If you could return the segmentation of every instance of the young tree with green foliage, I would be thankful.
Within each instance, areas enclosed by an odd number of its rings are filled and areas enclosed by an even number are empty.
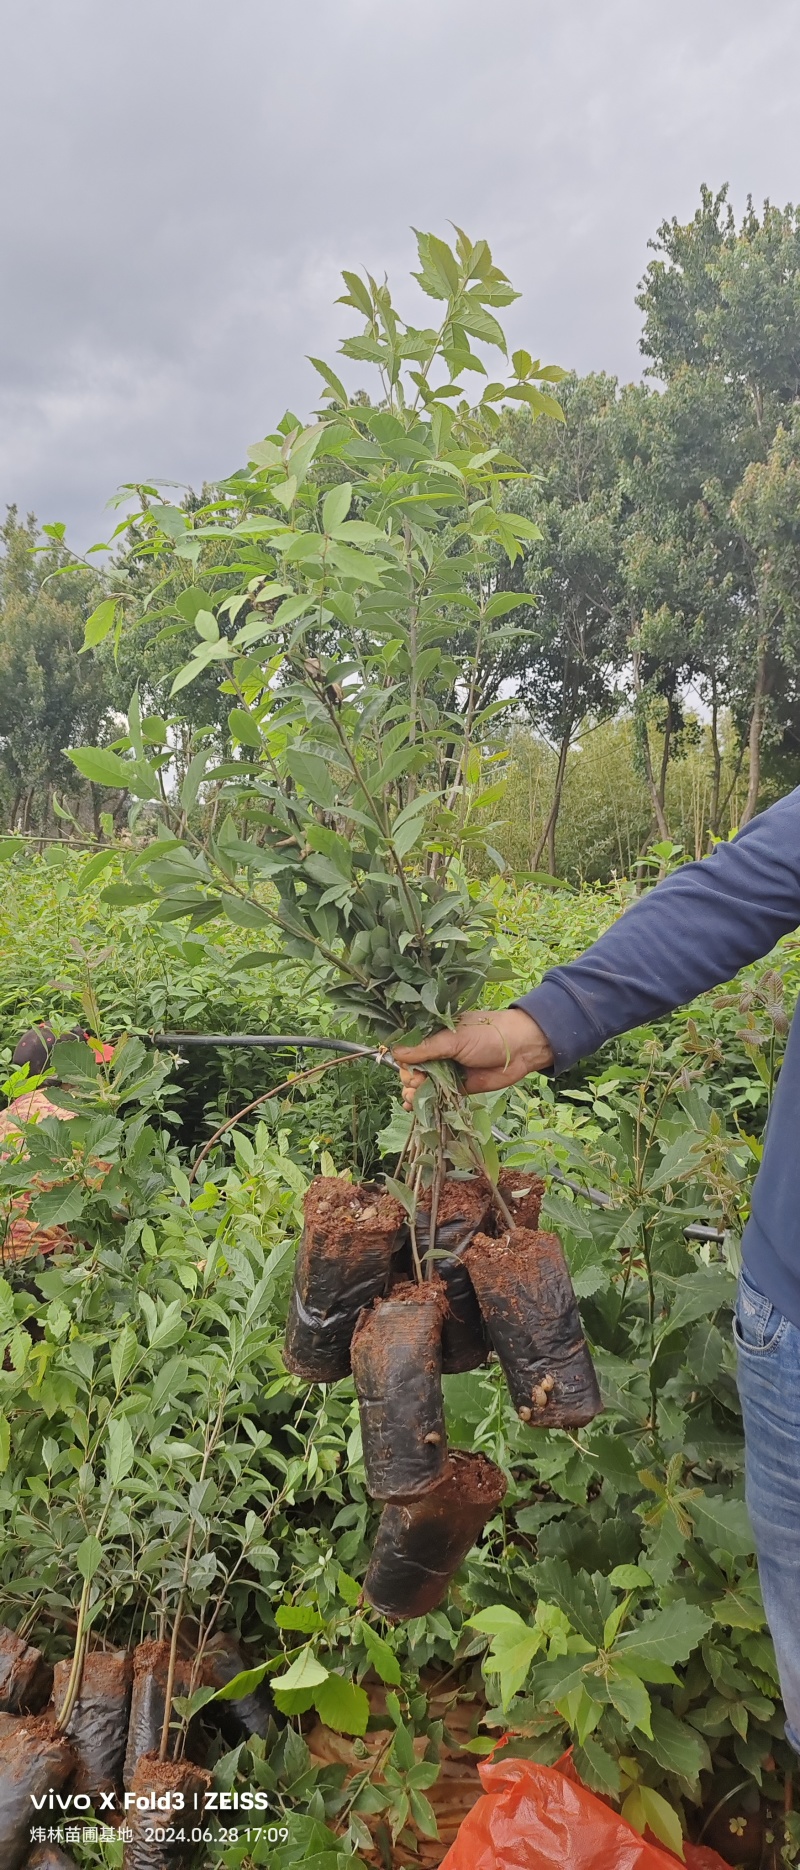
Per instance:
[[[383,1045],[410,1029],[421,1034],[478,1002],[492,971],[491,913],[469,886],[462,859],[496,793],[475,791],[479,744],[501,704],[483,705],[484,670],[515,638],[507,618],[523,597],[499,588],[498,559],[514,560],[539,530],[529,515],[508,509],[505,487],[525,473],[497,442],[504,405],[523,402],[537,416],[562,417],[548,386],[564,374],[518,349],[503,380],[489,380],[474,342],[507,356],[497,312],[516,296],[485,244],[459,233],[454,250],[433,235],[418,235],[420,286],[440,310],[436,327],[420,329],[402,321],[386,286],[346,272],[344,301],[365,323],[342,347],[345,355],[378,370],[375,401],[351,400],[336,373],[314,359],[325,386],[325,410],[305,429],[291,416],[250,451],[250,465],[219,488],[219,498],[195,513],[146,501],[136,521],[146,542],[140,549],[165,588],[183,568],[186,588],[165,607],[180,626],[190,615],[196,635],[194,654],[174,675],[174,698],[214,666],[229,702],[230,757],[212,770],[206,741],[193,755],[177,802],[169,801],[162,776],[169,759],[161,724],[143,719],[136,696],[121,752],[76,748],[71,757],[85,777],[129,788],[151,841],[136,857],[132,901],[151,893],[158,917],[201,923],[221,913],[243,927],[279,927],[288,953],[325,965],[334,1003]],[[444,1068],[419,1104],[417,1166],[440,1180],[447,1160],[474,1163],[478,1143],[452,1073]],[[200,787],[211,780],[220,785],[220,822],[204,833],[191,822]],[[90,642],[113,628],[114,604],[108,600],[88,626]],[[464,373],[486,378],[477,410],[462,392]],[[200,577],[200,558],[212,541],[216,560]]]

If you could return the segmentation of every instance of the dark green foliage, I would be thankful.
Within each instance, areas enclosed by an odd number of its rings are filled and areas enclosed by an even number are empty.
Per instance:
[[[582,1774],[621,1797],[657,1795],[695,1828],[695,1800],[714,1770],[726,1785],[751,1775],[772,1798],[789,1760],[741,1495],[741,1440],[730,1333],[731,1273],[798,966],[792,941],[767,965],[655,1029],[628,1036],[554,1092],[542,1079],[494,1102],[490,1116],[512,1138],[507,1154],[609,1194],[615,1207],[601,1211],[551,1180],[545,1217],[563,1236],[607,1399],[607,1414],[578,1435],[527,1431],[514,1415],[496,1369],[446,1379],[451,1440],[500,1461],[511,1483],[503,1513],[465,1565],[444,1608],[396,1633],[363,1619],[356,1600],[375,1522],[363,1483],[355,1398],[349,1380],[324,1393],[284,1374],[279,1352],[293,1247],[310,1156],[291,1115],[236,1136],[195,1189],[164,1113],[181,1105],[167,1066],[128,1041],[108,1077],[74,1054],[61,1062],[82,1079],[73,1089],[84,1116],[41,1127],[29,1162],[4,1166],[5,1201],[38,1170],[81,1244],[72,1258],[5,1270],[0,1408],[8,1426],[6,1471],[0,1480],[0,1582],[4,1616],[28,1622],[51,1658],[64,1654],[86,1571],[98,1629],[119,1643],[173,1614],[190,1523],[196,1524],[186,1615],[237,1630],[276,1687],[277,1728],[219,1770],[272,1790],[277,1813],[311,1811],[320,1850],[328,1849],[349,1799],[349,1849],[366,1849],[365,1816],[385,1814],[391,1828],[424,1821],[441,1735],[418,1685],[420,1669],[456,1670],[453,1687],[474,1698],[483,1656],[490,1711],[482,1734],[512,1729],[514,1747],[552,1761],[572,1738]],[[500,951],[525,983],[585,944],[619,905],[597,894],[523,893],[495,885]],[[286,1717],[314,1704],[356,1737],[365,1712],[360,1679],[371,1666],[397,1698],[386,1732],[388,1773],[340,1789],[336,1769],[316,1769]],[[181,948],[141,950],[141,910],[102,907],[86,891],[97,941],[129,931],[129,948],[106,961],[108,996],[136,948],[151,956],[136,988],[143,1001],[159,980],[186,995],[191,977]],[[19,965],[46,980],[56,872],[40,862],[17,874],[29,889],[28,950]],[[238,936],[198,936],[205,955],[194,988],[204,993]],[[297,1024],[297,988],[270,987],[275,1021]],[[303,1107],[308,1136],[320,1137],[328,1115],[317,1090]],[[722,1244],[690,1245],[682,1233],[694,1221],[725,1230]],[[419,1780],[408,1786],[410,1739],[426,1736]],[[345,1126],[334,1142],[337,1168],[349,1161]],[[225,1398],[220,1429],[209,1434],[210,1403]],[[61,999],[65,1018],[82,1009],[78,991]]]

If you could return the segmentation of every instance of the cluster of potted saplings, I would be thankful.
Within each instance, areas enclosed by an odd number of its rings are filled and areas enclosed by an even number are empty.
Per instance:
[[[392,1621],[424,1616],[442,1601],[457,1570],[502,1502],[507,1486],[501,1470],[482,1454],[447,1448],[442,1375],[475,1370],[496,1357],[502,1367],[518,1417],[531,1428],[576,1428],[591,1421],[603,1405],[559,1236],[538,1227],[544,1184],[534,1176],[503,1169],[495,1186],[485,1175],[453,1175],[419,1195],[413,1219],[396,1197],[377,1186],[319,1177],[307,1192],[284,1350],[287,1368],[311,1382],[333,1383],[352,1373],[359,1403],[366,1488],[383,1509],[363,1588],[367,1602]]]
[[[181,1628],[180,1652],[173,1658],[169,1641],[144,1640],[133,1652],[113,1648],[90,1650],[76,1669],[75,1657],[52,1664],[21,1632],[0,1626],[0,1870],[76,1870],[74,1859],[56,1842],[36,1842],[36,1833],[82,1831],[86,1825],[123,1826],[123,1870],[164,1870],[195,1857],[192,1839],[208,1835],[211,1774],[201,1765],[210,1736],[202,1722],[214,1715],[231,1745],[249,1735],[267,1736],[272,1700],[263,1686],[237,1700],[216,1704],[177,1733],[171,1719],[173,1695],[190,1696],[199,1685],[221,1689],[248,1666],[234,1637],[221,1634],[195,1648],[198,1633],[188,1621]],[[256,1812],[253,1822],[265,1823],[264,1815]]]
[[[502,1170],[496,1187],[486,1176],[450,1175],[434,1193],[421,1191],[412,1220],[399,1200],[379,1186],[319,1177],[309,1187],[287,1326],[284,1361],[293,1372],[312,1382],[333,1383],[353,1373],[359,1403],[367,1489],[384,1506],[363,1588],[367,1602],[392,1621],[422,1616],[441,1603],[456,1572],[503,1500],[506,1482],[501,1470],[482,1454],[448,1449],[441,1377],[500,1360],[520,1420],[533,1427],[580,1427],[597,1415],[602,1402],[558,1235],[537,1228],[544,1184],[532,1175]],[[190,1696],[199,1685],[222,1689],[248,1665],[233,1637],[219,1635],[196,1649],[188,1622],[180,1628],[180,1645],[149,1638],[133,1652],[98,1648],[52,1665],[22,1631],[0,1627],[0,1870],[75,1870],[74,1860],[56,1843],[31,1843],[31,1833],[96,1819],[113,1825],[125,1820],[124,1870],[161,1870],[192,1855],[191,1833],[201,1827],[211,1776],[203,1766],[204,1729],[196,1718],[176,1734],[171,1722],[173,1695]],[[265,1688],[213,1707],[231,1740],[267,1732],[272,1706]]]

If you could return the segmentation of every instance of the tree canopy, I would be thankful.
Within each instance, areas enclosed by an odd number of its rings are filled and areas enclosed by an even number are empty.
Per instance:
[[[534,358],[514,353],[515,378],[500,404],[480,349],[498,345],[497,312],[512,289],[496,280],[497,302],[478,302],[473,281],[455,309],[443,242],[427,246],[418,278],[440,295],[441,329],[405,326],[382,285],[347,272],[344,300],[364,317],[366,329],[345,341],[347,359],[380,372],[380,393],[348,395],[335,372],[320,364],[328,421],[343,409],[361,437],[346,470],[354,487],[378,459],[392,459],[399,484],[422,444],[408,410],[433,421],[439,441],[469,419],[471,456],[497,457],[482,517],[497,592],[522,601],[504,627],[476,633],[468,618],[454,619],[446,640],[410,649],[423,692],[429,655],[447,683],[451,735],[440,756],[453,769],[464,721],[500,705],[551,752],[531,856],[558,870],[558,828],[568,764],[588,733],[619,717],[632,725],[636,765],[651,808],[647,838],[672,836],[670,773],[700,736],[707,751],[706,837],[724,833],[734,805],[741,823],[800,772],[800,693],[797,676],[800,617],[800,209],[748,205],[738,223],[726,193],[703,188],[693,218],[661,224],[639,289],[645,381],[625,386],[603,373],[565,379],[560,390],[566,422],[535,422],[548,388]],[[132,692],[163,757],[163,783],[179,790],[199,747],[222,756],[230,715],[211,634],[192,655],[192,677],[173,689],[173,676],[196,641],[209,590],[249,579],[244,619],[276,605],[263,592],[276,575],[267,535],[235,535],[227,522],[252,466],[175,504],[156,487],[130,489],[138,510],[121,519],[104,558],[73,559],[57,525],[38,533],[12,511],[0,538],[0,759],[8,824],[39,828],[52,821],[53,800],[78,794],[63,748],[100,739],[114,748]],[[288,412],[270,444],[285,459],[288,509],[308,484],[287,465],[304,421]],[[332,610],[320,623],[314,654],[346,655],[349,620]],[[310,481],[324,494],[346,471],[326,442],[309,456]],[[420,493],[405,515],[413,551],[437,506]],[[434,337],[450,383],[431,377]],[[169,554],[152,550],[158,532],[170,542]],[[398,651],[387,680],[397,678],[405,651]],[[91,611],[84,655],[79,654],[83,622]],[[494,842],[503,847],[502,814]]]

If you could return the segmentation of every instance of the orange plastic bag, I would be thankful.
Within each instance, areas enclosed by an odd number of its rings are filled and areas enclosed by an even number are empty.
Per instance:
[[[646,1841],[612,1809],[571,1776],[529,1760],[502,1757],[479,1766],[484,1793],[467,1817],[439,1870],[677,1870],[679,1861],[672,1853]],[[686,1844],[686,1870],[729,1870],[716,1852]]]

